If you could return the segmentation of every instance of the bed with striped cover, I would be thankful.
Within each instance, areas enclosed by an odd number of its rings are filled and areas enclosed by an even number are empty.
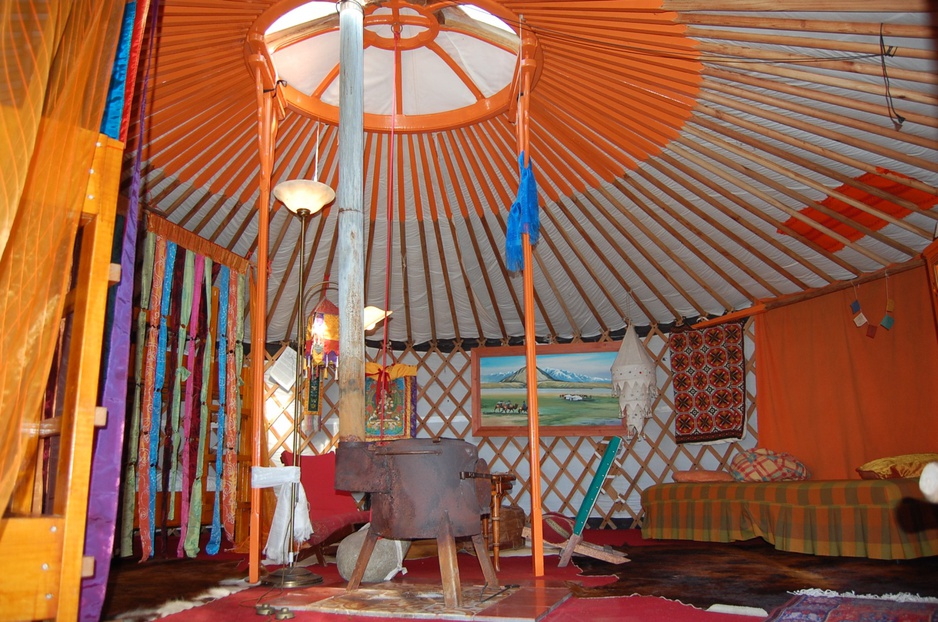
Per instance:
[[[924,501],[916,478],[903,479],[815,481],[671,483],[651,486],[642,492],[643,517],[642,532],[644,538],[728,542],[761,537],[780,550],[820,555],[863,557],[879,559],[906,559],[938,555],[938,506]]]

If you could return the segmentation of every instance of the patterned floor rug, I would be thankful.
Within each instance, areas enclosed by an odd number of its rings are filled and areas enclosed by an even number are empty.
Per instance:
[[[891,600],[883,598],[862,598],[843,596],[796,595],[787,604],[773,612],[766,622],[938,622],[938,602],[918,602],[907,600]]]

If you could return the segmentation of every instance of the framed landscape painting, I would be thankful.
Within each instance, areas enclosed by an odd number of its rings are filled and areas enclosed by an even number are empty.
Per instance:
[[[612,393],[611,369],[621,342],[594,342],[587,343],[540,345],[536,350],[538,422],[540,436],[594,436],[625,435],[627,431],[624,420],[620,418],[618,399]],[[523,345],[503,347],[480,347],[472,350],[472,430],[474,436],[515,436],[528,434],[527,364]]]

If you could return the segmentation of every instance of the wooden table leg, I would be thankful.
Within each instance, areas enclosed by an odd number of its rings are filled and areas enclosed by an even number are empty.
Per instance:
[[[493,486],[493,503],[490,514],[492,541],[493,558],[494,568],[500,570],[499,556],[500,546],[500,505],[501,501],[500,496],[496,494],[497,486]]]

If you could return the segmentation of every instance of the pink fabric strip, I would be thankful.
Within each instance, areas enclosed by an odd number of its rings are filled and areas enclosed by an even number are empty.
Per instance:
[[[184,448],[190,438],[193,403],[194,381],[193,375],[196,363],[195,350],[195,342],[199,321],[199,314],[203,289],[202,285],[205,261],[204,256],[198,254],[195,259],[195,272],[193,290],[192,310],[188,330],[189,339],[188,343],[186,363],[189,374],[185,386],[182,442]],[[190,490],[191,485],[190,476],[190,452],[183,449],[182,468],[180,528],[180,537],[177,553],[178,558],[184,556],[184,543],[188,525]]]
[[[157,350],[163,282],[166,258],[166,240],[158,237],[156,246],[148,314],[147,341],[144,366],[144,389],[141,407],[141,420],[139,433],[137,459],[137,497],[136,504],[139,530],[141,542],[141,559],[146,561],[152,554],[152,545],[149,510],[150,492],[150,436],[152,424],[152,411],[154,398]]]
[[[229,290],[226,333],[229,352],[226,361],[227,369],[225,431],[219,434],[219,451],[223,446],[222,501],[222,521],[225,534],[230,542],[234,542],[234,530],[237,502],[236,490],[237,486],[238,424],[238,406],[237,401],[240,375],[237,370],[234,349],[236,338],[237,313],[239,306],[240,292],[238,288],[238,274],[231,270]]]

